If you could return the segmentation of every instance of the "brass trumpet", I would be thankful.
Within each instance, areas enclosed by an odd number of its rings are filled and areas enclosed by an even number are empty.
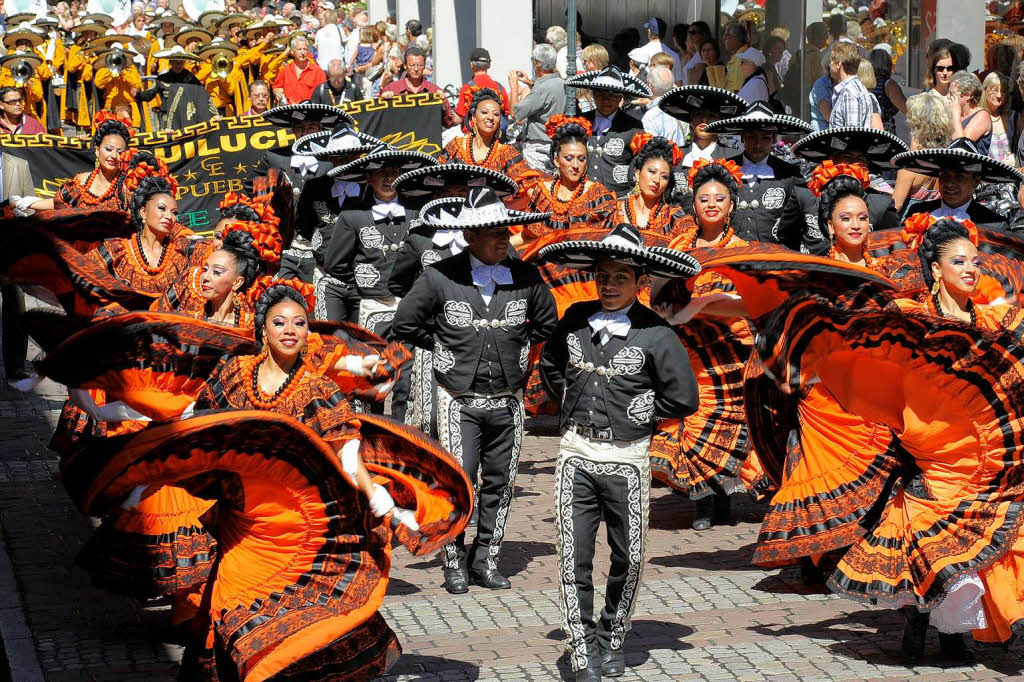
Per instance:
[[[16,87],[23,87],[26,83],[32,79],[35,73],[35,68],[29,60],[25,59],[21,59],[14,62],[11,71]]]
[[[115,50],[105,56],[104,61],[104,65],[110,70],[111,74],[115,77],[119,76],[123,70],[127,67],[128,59],[122,50]]]
[[[212,67],[212,72],[215,77],[226,81],[232,69],[232,60],[224,53],[219,53],[214,56],[211,63]]]

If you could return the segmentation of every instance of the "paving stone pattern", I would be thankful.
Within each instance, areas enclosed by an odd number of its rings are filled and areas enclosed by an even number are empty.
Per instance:
[[[736,523],[699,534],[690,529],[694,506],[661,487],[652,492],[649,546],[641,596],[626,645],[627,673],[621,680],[863,680],[912,678],[916,680],[1024,679],[1024,647],[978,647],[978,663],[971,667],[941,667],[941,661],[908,669],[898,653],[903,618],[894,612],[872,608],[803,587],[793,570],[766,572],[749,565],[761,507],[736,497]],[[0,517],[4,545],[13,565],[17,591],[46,680],[115,680],[156,682],[175,679],[181,654],[180,633],[169,627],[167,606],[137,603],[93,588],[73,560],[96,523],[73,508],[60,482],[56,456],[45,448],[64,397],[59,387],[43,382],[37,394],[25,395],[0,387]],[[386,681],[537,680],[571,679],[562,652],[553,527],[553,474],[557,443],[552,420],[532,420],[523,450],[515,501],[500,567],[513,582],[513,590],[496,592],[476,588],[455,598],[442,590],[440,561],[396,550],[389,592],[382,611],[400,638],[405,653]],[[602,581],[608,568],[607,545],[600,541],[594,572]],[[937,639],[933,631],[927,646],[937,654]],[[11,594],[4,606],[19,606]]]

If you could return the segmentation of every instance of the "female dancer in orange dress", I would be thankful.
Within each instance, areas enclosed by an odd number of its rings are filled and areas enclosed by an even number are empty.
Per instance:
[[[216,516],[207,520],[220,547],[193,627],[197,638],[187,649],[180,676],[184,679],[263,679],[366,680],[386,671],[400,651],[394,634],[377,612],[386,590],[392,537],[419,554],[434,552],[463,529],[472,509],[472,487],[452,457],[414,431],[381,417],[354,415],[337,380],[344,373],[370,381],[377,374],[377,358],[352,356],[346,343],[309,332],[310,286],[294,281],[272,281],[267,278],[254,286],[257,354],[224,358],[196,392],[195,410],[218,412],[157,425],[125,441],[105,440],[71,460],[64,472],[76,483],[76,500],[88,514],[135,506],[148,492],[165,485],[179,486],[195,496],[218,503]],[[120,397],[159,420],[174,417],[179,408],[167,408],[166,401],[137,403],[127,382]],[[106,321],[108,335],[93,335],[91,344],[115,341],[117,318]],[[200,336],[208,323],[181,318],[180,327],[193,327]],[[51,375],[60,378],[70,361],[54,359]],[[159,357],[148,345],[139,347],[139,360]],[[122,333],[138,337],[137,325],[125,325]]]
[[[931,296],[926,304],[899,298],[884,310],[855,304],[890,283],[862,267],[798,254],[735,252],[723,257],[699,257],[703,265],[733,278],[765,342],[757,347],[773,377],[785,390],[798,390],[808,383],[822,382],[846,412],[887,425],[900,441],[900,482],[879,513],[879,521],[845,553],[828,583],[833,592],[873,604],[906,609],[903,649],[912,661],[922,656],[928,620],[940,631],[940,645],[946,655],[964,661],[972,656],[960,634],[971,630],[978,641],[1005,642],[1024,624],[1024,544],[1019,533],[1024,522],[1024,451],[1020,347],[1021,310],[1007,305],[976,305],[970,301],[980,273],[976,228],[969,222],[923,217],[910,219],[904,227],[909,246],[916,248]]]
[[[749,451],[748,436],[743,401],[743,367],[750,354],[753,339],[731,282],[716,273],[701,273],[682,287],[674,284],[664,289],[655,301],[678,301],[685,305],[669,317],[688,352],[701,395],[697,413],[682,420],[666,422],[655,435],[650,452],[653,476],[694,500],[697,506],[693,529],[700,530],[711,528],[713,517],[725,522],[729,515],[729,495],[743,488],[735,478]],[[711,162],[697,160],[688,176],[694,197],[694,226],[678,235],[669,246],[681,250],[703,247],[726,249],[747,246],[730,228],[730,220],[741,180],[738,166],[722,159]]]
[[[65,208],[86,207],[127,210],[131,194],[125,192],[121,182],[126,169],[122,161],[122,155],[129,147],[133,133],[131,121],[103,109],[95,115],[93,126],[96,131],[91,141],[96,157],[96,166],[93,171],[80,173],[64,183],[52,198],[35,200],[29,207],[34,210],[49,210]]]
[[[673,193],[675,178],[672,169],[682,160],[683,152],[671,141],[662,137],[655,137],[648,133],[636,133],[630,145],[634,156],[631,168],[634,185],[633,191],[623,199],[617,202],[618,214],[617,222],[629,223],[644,231],[661,233],[673,237],[694,227],[693,219],[679,207],[670,203],[665,199]]]
[[[898,463],[895,451],[897,446],[887,426],[845,411],[826,387],[819,383],[802,390],[799,395],[775,395],[774,400],[794,402],[792,430],[799,443],[788,448],[783,468],[774,474],[780,481],[763,521],[752,563],[769,568],[800,562],[804,582],[825,582],[817,563],[825,553],[843,551],[865,534],[864,519],[881,498],[889,494]],[[870,185],[870,177],[863,166],[825,162],[814,171],[807,187],[819,197],[819,223],[831,240],[828,257],[868,268],[887,276],[902,263],[888,258],[872,258],[867,250],[867,239],[872,227],[865,191]],[[923,282],[915,269],[916,277],[904,276],[898,280],[906,287],[914,279],[911,295],[923,288]],[[769,428],[789,432],[791,425],[775,422]],[[763,442],[754,434],[755,424],[750,425],[755,442]]]

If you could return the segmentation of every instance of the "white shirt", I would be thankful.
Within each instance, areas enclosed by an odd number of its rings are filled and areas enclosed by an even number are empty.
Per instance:
[[[512,285],[512,278],[510,270],[504,265],[486,265],[470,253],[469,257],[471,265],[473,283],[479,289],[485,305],[489,304],[498,284]]]
[[[936,219],[949,218],[956,218],[961,220],[965,220],[969,219],[967,208],[971,201],[969,201],[958,207],[950,207],[940,200],[940,207],[930,214]]]
[[[705,63],[699,53],[699,52],[690,58],[690,59],[682,68],[683,79],[682,84],[687,84],[686,80],[688,72],[693,69],[696,65]]]
[[[681,163],[682,167],[692,167],[697,160],[702,159],[710,161],[713,159],[713,154],[717,147],[717,142],[712,142],[705,149],[700,149],[695,142],[690,144],[690,149],[688,150]]]
[[[327,24],[316,32],[314,40],[317,51],[317,64],[326,72],[330,61],[336,59],[344,61],[345,53],[343,42],[344,37],[340,26],[336,24]]]
[[[769,92],[766,80],[763,75],[758,75],[745,83],[737,94],[749,104],[759,101],[768,101],[769,96]]]
[[[346,40],[344,52],[344,62],[347,67],[353,63],[360,44],[360,39],[361,27],[357,26],[350,34]]]
[[[647,112],[641,117],[644,130],[656,136],[665,137],[680,146],[684,144],[688,136],[689,124],[677,120],[661,110],[658,104],[661,98],[654,99],[647,107]]]
[[[627,313],[631,309],[632,304],[616,311],[609,311],[601,310],[588,318],[588,323],[594,334],[599,335],[600,344],[604,345],[614,336],[625,338],[632,327]]]
[[[403,220],[406,214],[404,208],[398,201],[396,196],[396,198],[386,202],[375,199],[375,205],[371,208],[371,212],[375,221],[381,221],[390,217],[396,220]]]
[[[663,42],[659,40],[652,40],[639,48],[638,56],[646,57],[645,64],[649,65],[652,57],[660,52],[666,53],[672,56],[674,60],[673,70],[673,78],[678,84],[682,79],[683,71],[679,56],[674,50],[665,46]]]
[[[748,180],[752,185],[760,178],[774,178],[774,171],[767,162],[768,157],[757,163],[751,161],[744,155],[742,159],[741,171],[743,179]]]

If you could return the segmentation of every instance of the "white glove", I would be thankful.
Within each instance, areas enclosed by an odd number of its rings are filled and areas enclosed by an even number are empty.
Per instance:
[[[395,508],[395,503],[393,499],[384,487],[378,484],[374,484],[374,493],[369,502],[372,514],[377,517],[382,517]]]
[[[194,415],[194,411],[196,403],[192,402],[189,406],[187,406],[180,416],[181,421],[182,420],[190,418]]]
[[[78,388],[68,388],[69,399],[95,420],[99,422],[124,421],[129,420],[152,421],[149,417],[140,413],[121,401],[115,401],[101,407],[94,402],[87,390]]]
[[[11,195],[9,198],[9,203],[14,209],[17,216],[25,217],[33,214],[34,212],[30,207],[39,200],[38,197],[32,196],[28,196],[24,197],[16,195]]]
[[[341,460],[343,471],[355,482],[357,478],[359,455],[359,451],[361,444],[360,439],[354,439],[345,443],[341,450]]]
[[[349,355],[345,357],[345,366],[347,371],[354,376],[366,376],[373,373],[380,359],[379,355],[357,356],[359,355]],[[370,369],[366,368],[366,361],[371,361]]]
[[[419,526],[415,518],[415,513],[414,511],[396,506],[393,511],[393,518],[398,522],[404,525],[412,531],[419,531]]]

